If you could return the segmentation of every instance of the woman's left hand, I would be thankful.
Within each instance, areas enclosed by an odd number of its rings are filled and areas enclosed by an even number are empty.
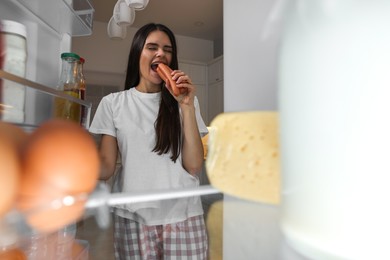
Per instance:
[[[179,88],[181,93],[183,93],[178,96],[175,96],[172,91],[171,86],[167,85],[168,89],[172,95],[179,103],[180,104],[189,105],[193,105],[194,98],[196,90],[195,86],[193,85],[190,77],[182,71],[180,70],[173,70],[171,76],[172,74],[172,78],[176,83],[177,88]]]

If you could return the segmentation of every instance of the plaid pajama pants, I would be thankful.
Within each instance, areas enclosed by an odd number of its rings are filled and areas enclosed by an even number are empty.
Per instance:
[[[125,218],[120,217],[114,214],[114,236],[115,258],[118,260],[169,260],[178,259],[201,260],[207,259],[208,251],[208,240],[203,215],[192,217],[182,222],[174,223],[165,225],[147,226]]]

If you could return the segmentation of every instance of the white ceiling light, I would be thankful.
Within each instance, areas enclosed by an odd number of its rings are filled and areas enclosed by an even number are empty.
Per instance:
[[[130,7],[134,8],[136,10],[143,10],[147,5],[149,1],[150,0],[125,0],[127,5]]]
[[[108,24],[107,31],[109,38],[115,40],[121,40],[125,38],[127,33],[127,27],[125,26],[121,26],[116,23],[113,16],[111,18]]]
[[[135,19],[135,12],[134,8],[128,6],[125,0],[118,0],[114,7],[113,14],[114,19],[117,24],[121,26],[127,26],[132,25]]]

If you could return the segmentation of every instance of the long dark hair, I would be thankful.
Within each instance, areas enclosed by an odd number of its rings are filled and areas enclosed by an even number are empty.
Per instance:
[[[165,83],[161,83],[161,98],[159,110],[157,118],[155,122],[156,139],[156,143],[152,151],[157,153],[160,155],[171,152],[171,160],[175,163],[181,151],[181,123],[178,104],[167,89],[162,85]],[[140,65],[139,67],[140,58],[146,39],[150,33],[157,30],[166,33],[170,40],[172,47],[172,59],[169,65],[173,70],[178,69],[177,46],[175,37],[172,31],[166,26],[161,24],[149,23],[140,28],[136,33],[133,39],[129,55],[125,87],[126,90],[138,86],[140,79]]]

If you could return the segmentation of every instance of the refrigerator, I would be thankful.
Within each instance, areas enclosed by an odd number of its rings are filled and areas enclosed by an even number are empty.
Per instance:
[[[61,53],[71,51],[71,45],[72,37],[80,37],[92,34],[93,18],[94,10],[91,1],[87,0],[15,0],[5,0],[0,2],[0,19],[15,21],[25,26],[26,30],[26,46],[27,58],[25,68],[25,75],[16,75],[33,83],[21,82],[18,83],[27,86],[25,90],[25,113],[23,121],[18,123],[36,125],[51,117],[51,103],[52,96],[59,94],[51,91],[56,89],[61,71]],[[32,88],[28,85],[36,85]],[[83,105],[88,106],[85,102]]]
[[[224,0],[224,112],[262,110],[279,111],[287,102],[280,103],[280,77],[279,72],[280,50],[283,33],[282,26],[286,7],[282,5],[290,2],[296,4],[300,12],[310,14],[313,6],[325,8],[315,16],[308,15],[300,18],[312,19],[333,14],[344,14],[335,7],[344,7],[347,13],[351,13],[348,5],[355,5],[350,1],[327,6],[328,1],[274,1],[270,0],[241,2],[230,0]],[[27,58],[25,77],[19,77],[0,70],[0,79],[11,81],[26,87],[25,117],[21,124],[28,129],[34,128],[52,116],[52,96],[58,96],[78,102],[90,109],[92,104],[74,100],[55,91],[61,68],[60,53],[71,51],[72,37],[79,37],[91,35],[93,25],[93,6],[91,0],[0,0],[0,20],[13,20],[26,26]],[[219,229],[216,236],[210,236],[210,246],[219,251],[217,257],[212,259],[267,259],[278,259],[298,260],[309,259],[290,245],[281,229],[280,221],[283,216],[283,205],[268,205],[249,201],[223,194],[223,204],[217,208],[218,221],[212,224]],[[363,60],[373,62],[376,57],[382,58],[384,62],[381,66],[371,66],[373,70],[366,69],[371,73],[383,73],[383,81],[376,80],[375,91],[370,91],[362,84],[358,90],[362,93],[345,91],[345,100],[337,99],[342,105],[352,105],[350,98],[354,98],[366,96],[370,98],[363,106],[356,106],[357,109],[370,107],[372,115],[381,115],[374,117],[377,129],[381,129],[383,139],[373,143],[390,144],[388,135],[389,125],[381,121],[388,115],[376,111],[388,111],[387,100],[390,94],[384,90],[390,81],[387,71],[390,53],[384,45],[389,46],[390,38],[387,33],[377,33],[390,23],[385,12],[390,9],[390,5],[383,1],[373,1],[374,5],[370,6],[369,1],[359,1],[366,5],[368,11],[375,7],[372,12],[365,12],[366,8],[354,8],[363,14],[373,14],[361,23],[363,30],[353,30],[358,37],[362,31],[371,37],[364,37],[353,43],[368,43],[373,42],[375,47],[350,56],[356,58],[356,63],[361,62],[360,55],[367,54]],[[173,192],[111,196],[104,185],[88,200],[88,207],[95,210],[86,212],[86,217],[97,218],[97,229],[104,230],[109,218],[107,207],[116,204],[199,195],[205,201],[213,201],[212,195],[221,195],[219,191],[205,183],[201,188],[194,190],[184,190]],[[357,231],[381,230],[380,224],[385,223],[388,228],[387,221],[380,222],[373,218],[368,218],[372,223],[376,222],[377,229],[371,229],[372,225],[365,220],[358,226]],[[94,255],[100,256],[99,248],[88,248],[88,240],[80,241],[81,250],[78,255],[85,258],[89,250],[95,250]],[[388,220],[389,210],[381,207],[384,203],[377,208],[382,220]],[[293,89],[297,101],[306,96],[304,91],[298,92]],[[313,24],[303,22],[304,28],[297,27],[302,33]],[[337,54],[337,65],[349,59]],[[75,232],[74,226],[62,231],[62,235]],[[298,62],[307,49],[303,48],[297,52]],[[371,241],[388,241],[374,236],[366,236]],[[323,59],[313,59],[314,64],[321,66]],[[354,74],[352,78],[366,75],[362,71]],[[297,48],[304,47],[304,41],[298,41]],[[354,122],[365,122],[357,115]],[[363,203],[357,203],[357,208],[364,210]],[[304,36],[298,33],[290,35],[296,35],[298,40]],[[364,237],[366,233],[362,232],[355,237]],[[312,111],[313,106],[307,106],[307,111]],[[375,56],[368,56],[376,52],[381,51]],[[356,28],[350,24],[345,28]],[[370,21],[378,21],[370,26]],[[311,98],[304,100],[310,104]],[[378,198],[386,198],[389,196],[378,196]],[[294,68],[304,67],[299,64]],[[381,182],[386,186],[387,180]],[[343,46],[337,43],[334,47]],[[349,17],[341,15],[337,18]],[[336,56],[328,55],[330,59]],[[383,188],[379,192],[389,189]],[[380,8],[379,2],[384,8]],[[381,77],[370,77],[376,79]]]
[[[52,102],[53,96],[63,97],[79,103],[90,109],[92,104],[71,99],[55,90],[61,70],[61,53],[71,51],[72,37],[88,36],[92,33],[94,9],[91,0],[0,0],[0,19],[13,20],[26,26],[27,58],[25,77],[19,77],[0,70],[0,78],[26,87],[24,121],[20,124],[27,129],[33,129],[52,116]],[[278,259],[301,260],[306,259],[287,244],[279,228],[280,207],[243,200],[224,194],[222,199],[221,193],[206,183],[198,189],[145,194],[117,195],[110,196],[106,186],[101,186],[90,198],[87,205],[91,210],[85,212],[85,218],[95,218],[97,223],[93,228],[102,230],[103,235],[111,236],[103,232],[109,224],[109,205],[199,195],[208,207],[207,211],[217,217],[210,220],[211,225],[209,242],[213,260],[222,259]],[[266,20],[274,5],[274,1],[248,1],[244,4],[238,1],[224,0],[224,80],[225,84],[224,107],[225,112],[255,110],[277,110],[277,58],[280,33],[278,24],[272,24],[269,35],[264,35]],[[91,252],[99,259],[101,247],[92,247],[88,240],[79,240],[76,249],[63,245],[62,250],[76,252],[72,259],[87,259]],[[63,229],[58,233],[48,236],[26,236],[25,239],[35,243],[47,243],[65,238],[69,235],[74,236],[78,226],[73,225]],[[55,252],[42,251],[33,253],[30,249],[28,259],[61,259],[52,256]],[[241,28],[253,28],[253,24],[259,24],[255,31],[244,30]],[[0,231],[4,231],[7,227],[1,226]],[[223,203],[213,204],[214,200]],[[243,42],[249,46],[243,48]]]

